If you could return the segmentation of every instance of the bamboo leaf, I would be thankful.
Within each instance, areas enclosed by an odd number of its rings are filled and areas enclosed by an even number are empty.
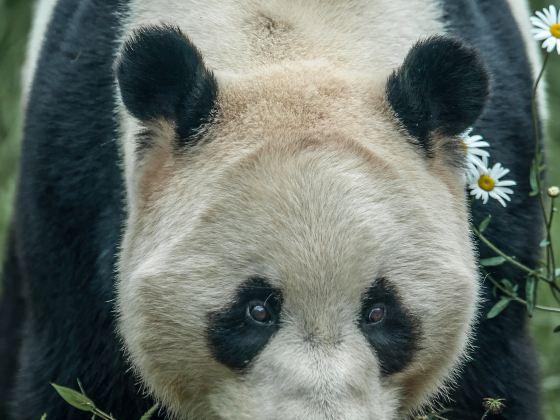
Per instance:
[[[156,412],[160,405],[156,404],[150,408],[140,419],[141,420],[150,420],[151,418]]]
[[[502,286],[511,294],[513,294],[517,296],[517,292],[518,286],[516,283],[515,285],[508,279],[503,278],[501,281]]]
[[[489,224],[491,220],[492,216],[490,215],[488,215],[480,224],[478,229],[480,233],[483,233],[485,231]]]
[[[491,319],[494,318],[500,314],[508,305],[511,301],[511,299],[507,298],[501,298],[491,309],[488,313],[487,315],[487,319]]]
[[[497,257],[493,257],[480,260],[480,265],[484,267],[487,267],[498,266],[504,263],[507,259],[502,256],[495,256]]]
[[[70,388],[64,387],[53,383],[51,384],[59,395],[69,404],[75,408],[82,411],[93,412],[95,406],[93,402],[86,396],[77,391]]]

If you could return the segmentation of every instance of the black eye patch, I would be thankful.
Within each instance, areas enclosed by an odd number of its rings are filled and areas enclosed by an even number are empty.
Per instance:
[[[266,345],[270,339],[279,328],[279,317],[282,301],[282,296],[279,290],[271,286],[266,279],[259,277],[254,277],[247,280],[238,290],[232,302],[226,307],[221,310],[209,314],[209,326],[207,332],[209,345],[213,355],[218,361],[232,369],[242,370],[253,360]]]
[[[418,347],[420,328],[420,321],[406,309],[395,290],[386,279],[379,279],[367,290],[362,302],[362,309],[359,324],[361,330],[377,354],[383,374],[388,375],[403,370],[411,360]],[[383,308],[383,317],[380,316],[379,308]],[[377,316],[372,319],[372,310]]]

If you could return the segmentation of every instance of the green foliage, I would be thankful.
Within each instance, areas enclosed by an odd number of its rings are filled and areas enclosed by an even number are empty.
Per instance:
[[[489,224],[490,224],[492,217],[493,216],[489,215],[480,223],[478,230],[482,233],[484,233]]]
[[[20,88],[20,77],[23,60],[30,17],[30,0],[0,0],[0,138],[0,257],[4,256],[5,238],[12,212],[12,204],[15,191],[15,185],[14,181],[17,167],[19,152],[19,142],[21,135]]]
[[[484,267],[490,267],[502,265],[505,261],[506,263],[506,258],[502,256],[495,256],[497,257],[493,257],[480,260],[480,265]]]
[[[152,417],[157,411],[159,407],[157,404],[152,407],[142,416],[140,420],[150,420]]]
[[[80,392],[73,389],[55,384],[52,385],[57,393],[71,406],[79,410],[93,414],[93,420],[97,417],[103,420],[117,420],[110,414],[108,414],[97,407],[93,401],[87,396],[80,382],[78,381]],[[149,420],[156,412],[159,406],[156,404],[149,409],[139,420]],[[42,420],[47,417],[44,414],[41,419]]]
[[[491,309],[487,314],[487,318],[490,319],[495,317],[499,315],[508,305],[512,300],[511,298],[507,297],[502,297]]]
[[[95,405],[85,394],[63,386],[52,384],[57,393],[69,404],[75,408],[82,411],[91,412],[95,409]]]

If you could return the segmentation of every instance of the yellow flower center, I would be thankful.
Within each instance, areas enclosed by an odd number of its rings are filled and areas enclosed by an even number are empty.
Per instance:
[[[468,154],[468,146],[466,142],[464,140],[460,140],[460,143],[461,147],[466,155],[467,152]]]
[[[490,176],[486,175],[481,175],[478,181],[478,184],[480,188],[488,192],[492,191],[493,190],[495,186],[495,182]]]
[[[556,38],[560,39],[560,23],[557,23],[550,26],[550,33]]]

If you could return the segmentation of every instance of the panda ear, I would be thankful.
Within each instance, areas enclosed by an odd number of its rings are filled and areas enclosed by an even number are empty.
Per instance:
[[[144,123],[149,124],[161,119],[167,120],[173,123],[176,131],[176,139],[180,146],[188,145],[197,129],[209,119],[217,97],[217,83],[212,73],[207,69],[199,52],[196,48],[178,28],[167,26],[154,26],[139,29],[125,42],[116,65],[116,75],[123,103],[131,115]]]
[[[387,98],[399,121],[413,137],[417,139],[428,155],[432,152],[434,135],[453,136],[458,135],[474,124],[482,112],[489,93],[489,78],[484,64],[475,50],[452,38],[437,36],[419,42],[411,48],[402,66],[390,76],[386,86]]]

